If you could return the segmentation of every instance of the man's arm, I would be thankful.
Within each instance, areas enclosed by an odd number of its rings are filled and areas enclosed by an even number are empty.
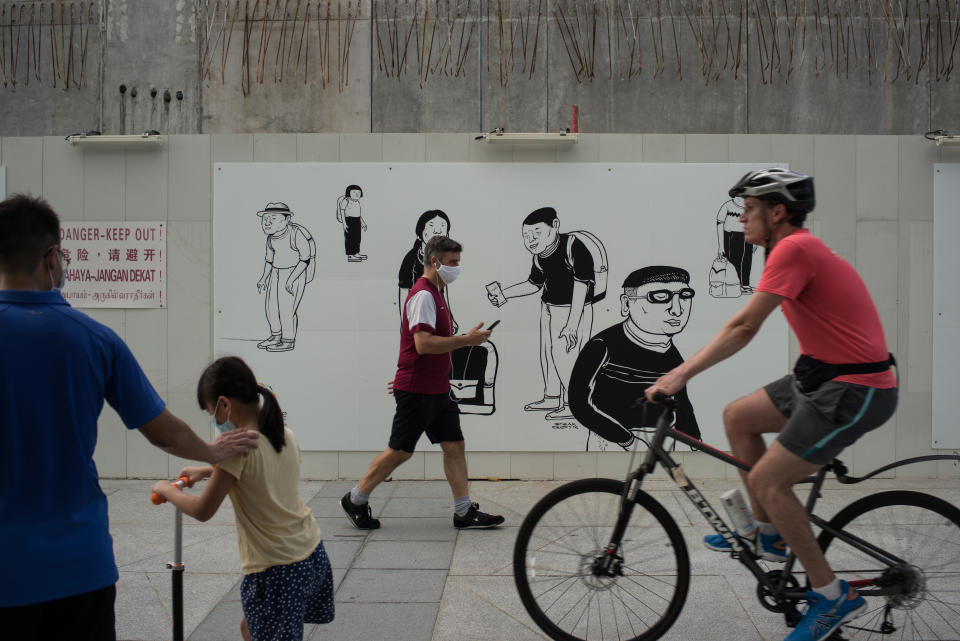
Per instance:
[[[480,323],[465,334],[451,337],[440,337],[426,331],[419,331],[413,334],[415,347],[418,354],[441,354],[451,352],[463,346],[480,345],[488,340],[492,332],[487,330],[482,330],[483,323]]]
[[[232,430],[220,435],[212,443],[206,443],[198,437],[188,425],[165,408],[158,416],[139,428],[140,432],[154,445],[170,454],[186,459],[217,463],[237,454],[246,452],[250,449],[257,447],[258,432],[251,430]]]
[[[780,305],[783,297],[765,292],[757,292],[752,295],[750,301],[739,312],[729,319],[722,329],[715,335],[711,341],[683,363],[666,374],[646,390],[647,399],[653,400],[654,393],[659,392],[670,395],[680,391],[692,377],[736,353],[752,340],[769,314]]]

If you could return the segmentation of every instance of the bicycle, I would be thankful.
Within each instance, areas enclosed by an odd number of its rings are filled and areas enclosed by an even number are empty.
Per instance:
[[[794,627],[801,617],[797,606],[805,600],[806,585],[794,574],[795,556],[790,552],[782,570],[763,567],[750,539],[739,537],[690,480],[663,445],[668,437],[745,471],[751,466],[671,427],[675,405],[673,399],[660,398],[663,407],[642,463],[633,470],[634,453],[625,482],[594,477],[570,482],[548,493],[531,509],[519,528],[513,559],[514,578],[523,605],[539,627],[555,641],[607,639],[651,641],[664,635],[677,619],[685,603],[690,581],[689,554],[680,530],[666,509],[641,487],[643,480],[661,464],[710,525],[731,545],[730,555],[746,567],[757,580],[756,595],[765,609],[784,615],[787,626]],[[813,484],[805,506],[813,524],[822,529],[817,540],[837,576],[854,586],[868,600],[868,609],[843,627],[855,639],[879,639],[893,635],[898,639],[960,639],[960,509],[939,498],[915,491],[883,491],[858,499],[826,521],[813,512],[828,471],[842,484],[858,483],[890,469],[926,460],[960,460],[956,455],[931,455],[897,461],[861,477],[850,477],[841,461],[835,460],[801,483]],[[843,639],[838,628],[830,640]]]

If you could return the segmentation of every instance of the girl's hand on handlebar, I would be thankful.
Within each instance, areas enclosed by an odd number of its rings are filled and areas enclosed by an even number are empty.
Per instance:
[[[212,473],[212,468],[208,466],[189,466],[183,468],[178,476],[188,478],[187,487],[193,487],[195,483],[196,483],[210,477]]]

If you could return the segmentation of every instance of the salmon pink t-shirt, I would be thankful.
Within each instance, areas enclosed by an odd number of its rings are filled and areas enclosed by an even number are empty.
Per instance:
[[[889,357],[882,326],[874,303],[863,281],[852,266],[806,229],[799,229],[777,242],[767,259],[757,290],[785,297],[780,306],[788,322],[798,338],[801,353],[830,364],[852,364],[884,361]],[[878,388],[896,387],[896,378],[890,369],[879,373],[840,376],[833,380]]]

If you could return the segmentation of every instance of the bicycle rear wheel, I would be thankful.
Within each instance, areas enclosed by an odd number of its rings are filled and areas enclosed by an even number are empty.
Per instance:
[[[606,639],[651,641],[663,635],[675,621],[681,610],[689,587],[689,559],[687,549],[677,525],[663,506],[646,493],[639,493],[621,543],[615,570],[608,573],[594,572],[594,560],[604,555],[618,517],[624,483],[609,479],[583,479],[557,488],[538,502],[521,524],[514,549],[514,578],[522,601],[527,611],[540,628],[556,641],[602,640]]]
[[[883,638],[937,640],[960,640],[960,509],[936,497],[911,491],[888,491],[859,499],[839,512],[829,523],[832,527],[854,535],[903,560],[904,565],[890,569],[872,557],[824,531],[817,539],[836,575],[866,592],[877,588],[885,582],[903,584],[904,594],[867,597],[867,607],[861,616],[845,624],[844,631],[851,640],[864,641]]]

